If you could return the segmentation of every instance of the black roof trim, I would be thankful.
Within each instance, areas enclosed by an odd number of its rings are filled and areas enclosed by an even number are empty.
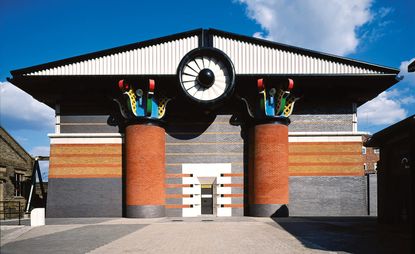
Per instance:
[[[378,65],[349,58],[337,56],[335,55],[321,52],[284,44],[267,40],[248,36],[231,33],[211,28],[210,27],[211,34],[220,36],[229,37],[235,39],[258,44],[265,46],[276,48],[276,47],[281,48],[285,50],[292,51],[321,58],[325,59],[359,66],[365,68],[373,69],[384,72],[387,72],[391,74],[397,74],[401,71],[399,69]]]
[[[289,74],[291,73],[284,74],[280,74],[264,73],[266,74],[261,73],[259,74],[236,74],[236,76],[241,77],[261,76],[268,77],[272,76],[279,77],[277,76],[284,77],[369,77],[367,78],[374,77],[396,77],[396,75],[395,74],[385,73],[362,74]]]
[[[41,80],[47,78],[52,80],[69,79],[80,79],[85,78],[89,79],[100,78],[161,78],[176,78],[176,74],[110,74],[106,75],[45,75],[39,76],[35,75],[23,76],[15,76],[12,78],[6,78],[7,81],[11,83],[26,80]],[[384,78],[388,77],[394,79],[398,82],[395,74],[283,74],[262,73],[258,74],[236,74],[235,76],[238,78],[261,78],[259,77],[268,78],[288,77],[295,78],[340,78],[338,77],[347,78],[375,78],[380,77]]]
[[[373,147],[379,147],[386,138],[394,133],[404,133],[405,128],[406,129],[411,130],[415,135],[415,114],[411,116],[384,129],[372,135],[372,136],[365,144],[366,146]],[[412,129],[410,129],[411,127],[412,125]]]
[[[71,63],[99,57],[107,55],[135,49],[144,47],[156,44],[196,35],[200,36],[203,32],[203,29],[196,29],[184,32],[161,37],[157,38],[134,43],[129,44],[122,46],[116,47],[94,52],[72,57],[67,58],[60,60],[50,62],[25,68],[14,70],[10,72],[14,76],[22,75],[27,73],[34,72],[59,66]]]
[[[408,65],[408,72],[415,72],[415,59],[413,62]]]

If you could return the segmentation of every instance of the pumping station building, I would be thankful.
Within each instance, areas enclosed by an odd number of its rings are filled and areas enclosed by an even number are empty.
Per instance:
[[[212,29],[199,29],[12,71],[11,82],[56,111],[56,131],[50,134],[50,163],[47,208],[47,217],[188,217],[205,215],[226,216],[275,216],[304,215],[331,216],[366,215],[368,210],[368,190],[361,151],[364,133],[357,131],[357,108],[397,82],[398,69],[386,67],[305,49]]]

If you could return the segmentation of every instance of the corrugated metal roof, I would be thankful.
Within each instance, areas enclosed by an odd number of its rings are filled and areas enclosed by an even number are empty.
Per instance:
[[[175,74],[179,62],[186,54],[193,49],[198,47],[198,36],[188,36],[190,37],[170,41],[144,47],[93,58],[58,66],[32,72],[25,73],[24,76],[41,76],[50,75],[54,76],[69,75],[141,75],[150,74],[154,75]]]
[[[338,61],[326,59],[309,55],[303,53],[279,49],[238,40],[221,36],[213,35],[213,46],[221,50],[227,54],[232,61],[235,67],[235,72],[239,74],[327,74],[384,74],[385,72],[368,67],[361,67],[356,65],[343,63]]]
[[[370,75],[397,74],[400,70],[371,64],[318,52],[240,35],[233,34],[213,29],[205,30],[200,29],[187,32],[107,50],[14,71],[12,71],[13,77],[20,76],[59,76],[132,75],[174,75],[181,60],[188,52],[197,47],[214,47],[219,49],[229,56],[235,67],[236,74],[293,74],[316,75]]]

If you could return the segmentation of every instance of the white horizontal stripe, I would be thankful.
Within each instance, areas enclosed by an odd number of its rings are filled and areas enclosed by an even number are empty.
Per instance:
[[[289,132],[289,142],[362,142],[362,136],[366,134],[368,134],[364,132]]]
[[[369,133],[365,132],[350,132],[345,131],[341,132],[289,132],[289,136],[359,136],[366,135]]]
[[[102,144],[120,144],[124,142],[124,135],[119,133],[54,133],[48,135],[51,140],[51,144],[95,144],[93,143]],[[368,133],[364,132],[289,132],[289,142],[362,142],[362,136]],[[225,178],[218,178],[218,182],[227,179]],[[221,172],[224,173],[230,173],[228,172]],[[230,171],[228,169],[224,171]]]
[[[293,143],[298,142],[362,142],[362,136],[296,136],[294,137],[289,137],[289,142]]]
[[[60,134],[48,134],[51,144],[123,144],[123,135],[116,133],[62,133]]]

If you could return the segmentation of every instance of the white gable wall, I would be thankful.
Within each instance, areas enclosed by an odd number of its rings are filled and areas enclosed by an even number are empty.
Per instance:
[[[346,64],[305,55],[301,54],[260,45],[214,35],[213,38],[213,46],[221,50],[227,54],[233,63],[237,74],[380,74],[381,72]]]
[[[236,74],[321,74],[325,75],[335,74],[340,75],[367,74],[383,74],[384,72],[369,67],[361,67],[361,65],[352,61],[344,63],[343,61],[335,61],[335,57],[328,61],[325,56],[320,57],[292,51],[288,49],[275,47],[270,47],[224,36],[212,35],[212,39],[213,46],[227,54],[232,61],[235,67]],[[26,73],[25,76],[39,76],[50,75],[54,76],[67,75],[167,75],[174,75],[181,60],[188,52],[199,46],[199,35],[194,35],[188,37],[169,41],[121,52],[80,61],[42,70]]]
[[[56,75],[124,75],[134,75],[151,74],[155,75],[160,74],[176,74],[178,64],[187,53],[193,49],[198,47],[198,36],[191,36],[189,37],[144,47],[100,57],[73,63],[53,68],[25,74],[29,76]]]

